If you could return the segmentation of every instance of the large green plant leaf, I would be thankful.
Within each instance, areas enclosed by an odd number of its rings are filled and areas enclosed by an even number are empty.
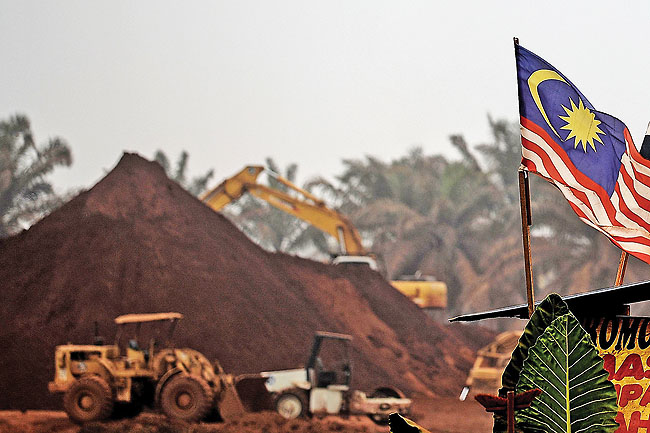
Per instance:
[[[573,314],[569,313],[554,320],[529,350],[521,372],[517,390],[520,392],[539,387],[544,392],[532,404],[529,408],[519,411],[516,415],[517,426],[525,432],[608,433],[618,428],[615,418],[617,411],[617,396],[614,386],[608,379],[608,373],[603,367],[603,361],[589,337]]]
[[[519,376],[525,359],[527,358],[529,349],[533,346],[538,338],[555,319],[570,312],[567,305],[558,294],[553,293],[546,297],[537,307],[524,330],[517,346],[513,352],[511,358],[504,371],[502,377],[502,387],[499,391],[499,396],[506,397],[508,391],[518,391],[515,389],[519,380]]]
[[[527,357],[529,349],[534,345],[538,338],[555,319],[570,312],[566,304],[558,294],[550,294],[538,305],[526,326],[520,338],[517,346],[513,352],[511,358],[504,371],[502,377],[502,387],[499,391],[499,396],[506,397],[508,391],[517,391],[516,386],[519,380],[520,372]],[[505,415],[494,413],[494,422],[493,433],[500,433],[507,431],[507,425]]]

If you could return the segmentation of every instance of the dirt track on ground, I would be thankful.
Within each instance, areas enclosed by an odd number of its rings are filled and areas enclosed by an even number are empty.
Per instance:
[[[63,412],[49,411],[28,411],[24,413],[17,411],[1,411],[0,416],[0,433],[114,433],[121,432],[142,433],[210,433],[327,433],[334,432],[357,433],[387,433],[390,429],[386,426],[377,426],[365,417],[354,417],[346,418],[334,417],[306,420],[285,420],[273,413],[248,414],[238,420],[225,423],[206,423],[191,425],[169,421],[160,415],[146,413],[133,420],[90,424],[82,428],[71,423]],[[440,399],[418,399],[414,402],[413,413],[421,425],[434,433],[490,433],[492,425],[491,415],[487,414],[475,401],[460,402],[455,398],[442,398]]]

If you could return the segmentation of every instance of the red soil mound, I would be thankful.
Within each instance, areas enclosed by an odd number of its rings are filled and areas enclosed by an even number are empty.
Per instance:
[[[2,283],[0,328],[0,409],[60,407],[58,401],[47,394],[46,384],[53,376],[53,347],[67,342],[90,343],[96,320],[105,335],[113,335],[112,319],[119,314],[134,312],[178,311],[186,316],[176,335],[176,344],[196,348],[212,359],[219,359],[226,371],[236,374],[295,367],[305,362],[314,331],[323,330],[353,334],[353,385],[361,390],[388,383],[410,392],[447,396],[458,392],[474,357],[474,350],[486,343],[487,334],[476,330],[475,341],[466,341],[467,328],[441,326],[430,319],[376,273],[368,269],[335,267],[282,254],[268,253],[256,246],[230,223],[167,178],[159,165],[127,153],[114,170],[90,190],[83,193],[25,232],[0,242],[0,279]]]

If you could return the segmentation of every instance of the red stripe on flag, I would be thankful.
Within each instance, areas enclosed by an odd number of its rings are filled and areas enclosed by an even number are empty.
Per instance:
[[[634,230],[638,230],[642,229],[650,232],[650,227],[646,221],[636,213],[632,211],[630,207],[629,202],[623,200],[620,196],[619,186],[617,184],[615,193],[619,198],[619,204],[620,212],[630,220],[635,223],[639,226],[639,228],[631,227],[630,224],[616,224],[617,227],[624,227],[629,228]]]
[[[649,161],[642,157],[636,148],[633,141],[631,136],[627,127],[624,130],[624,136],[627,143],[627,147],[630,155],[633,160],[649,169],[650,169],[650,161]]]
[[[583,187],[596,193],[605,210],[610,220],[615,221],[615,210],[611,204],[611,198],[603,188],[581,172],[575,167],[566,153],[550,136],[546,131],[533,122],[521,116],[522,125],[537,135],[548,144],[562,161],[564,165],[571,173],[579,184]],[[566,186],[566,181],[562,181]]]
[[[624,199],[620,192],[620,187],[619,182],[624,182],[632,196],[635,202],[630,204],[641,208],[647,211],[650,207],[650,200],[646,197],[638,193],[634,186],[634,179],[632,179],[626,170],[622,170],[618,181],[615,187],[615,190],[618,190],[620,198],[625,201],[629,201],[629,199]],[[645,220],[640,215],[639,217],[645,222]]]
[[[556,143],[554,139],[542,128],[538,125],[522,116],[521,119],[522,125],[543,139],[553,150],[556,155],[563,161],[564,165],[568,168],[579,183],[587,189],[589,189],[597,193],[601,199],[602,202],[605,197],[609,201],[609,196],[601,186],[577,169],[566,153],[564,149]]]
[[[527,143],[523,146],[528,150],[536,154],[542,161],[544,167],[551,181],[558,181],[566,186],[567,182],[563,179],[556,167],[543,149],[535,143],[530,141],[523,137],[522,138],[522,143]],[[575,198],[583,203],[587,207],[591,208],[591,205],[587,196],[584,192],[567,186]],[[532,165],[535,166],[534,162],[524,158],[524,162],[528,162]],[[537,169],[531,170],[531,167],[526,167],[533,172],[539,173]],[[614,220],[612,215],[608,214],[610,220]],[[588,219],[595,219],[595,215],[594,217]],[[571,204],[574,208],[575,204]]]
[[[554,150],[557,156],[561,158],[562,167],[571,173],[582,188],[593,191],[597,196],[599,202],[610,220],[612,224],[619,225],[616,219],[616,210],[612,205],[610,197],[601,186],[596,183],[575,168],[563,149],[557,145],[547,133],[537,125],[521,116],[523,126],[533,133],[536,134]],[[579,195],[579,199],[587,206],[592,207],[587,197],[586,193],[569,185],[566,179],[561,176],[554,163],[543,149],[533,142],[522,136],[522,145],[527,149],[539,156],[542,160],[547,171],[552,179],[561,183],[570,188],[575,195]],[[528,124],[532,128],[527,128]]]
[[[639,171],[637,167],[634,165],[639,164],[638,161],[635,161],[630,158],[630,165],[632,170],[632,174],[635,180],[646,186],[650,186],[650,176],[643,173]],[[627,171],[626,167],[625,170]]]

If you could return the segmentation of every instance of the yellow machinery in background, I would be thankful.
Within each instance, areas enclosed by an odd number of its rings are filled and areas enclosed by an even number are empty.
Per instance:
[[[211,363],[202,353],[190,348],[175,348],[171,342],[173,331],[184,315],[174,312],[167,313],[127,314],[114,318],[119,330],[113,345],[103,345],[103,339],[97,337],[93,345],[64,344],[56,347],[54,361],[54,380],[48,383],[48,390],[52,393],[63,394],[63,408],[73,422],[80,424],[105,420],[110,417],[119,418],[137,416],[145,406],[161,410],[167,417],[187,422],[196,422],[202,420],[211,412],[217,411],[223,419],[237,419],[244,413],[244,407],[237,393],[233,376],[224,373],[218,362]],[[139,347],[145,334],[149,336],[148,347]]]
[[[468,375],[465,386],[461,392],[460,399],[465,400],[470,391],[474,394],[479,393],[496,394],[502,385],[501,380],[503,372],[508,363],[521,335],[521,331],[507,331],[497,335],[491,343],[477,351],[477,356],[473,366]]]
[[[346,217],[334,210],[327,207],[324,202],[309,192],[295,185],[286,179],[261,166],[247,166],[237,174],[225,180],[221,184],[204,194],[201,199],[215,211],[220,211],[224,206],[248,193],[267,202],[271,205],[306,222],[336,238],[340,246],[340,254],[350,256],[368,256],[364,249],[358,232]],[[265,171],[278,181],[301,197],[299,199],[285,192],[257,183],[258,176]]]
[[[335,264],[362,264],[378,270],[376,259],[363,247],[360,235],[348,218],[335,210],[330,208],[321,200],[309,192],[262,166],[250,166],[246,167],[238,173],[224,181],[216,187],[202,195],[201,200],[216,211],[221,211],[226,205],[248,193],[291,215],[303,220],[336,239],[340,248],[339,255],[331,261]],[[390,283],[422,308],[433,309],[443,309],[447,307],[446,283],[425,278],[417,278],[412,280],[397,280]],[[296,196],[286,192],[258,183],[258,178],[262,172],[266,172],[281,184],[294,192]]]
[[[441,309],[446,308],[447,302],[447,287],[445,283],[429,276],[416,275],[412,276],[401,276],[397,279],[391,281],[391,284],[402,293],[408,297],[422,309]]]

